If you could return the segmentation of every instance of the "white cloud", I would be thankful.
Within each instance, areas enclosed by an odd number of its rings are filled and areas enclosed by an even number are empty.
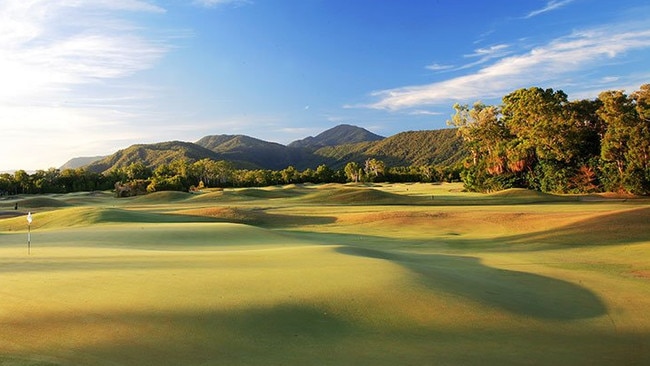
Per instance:
[[[442,71],[452,69],[455,67],[452,65],[443,65],[435,63],[430,65],[425,66],[426,69],[434,71]]]
[[[196,5],[209,8],[212,8],[223,5],[243,5],[251,3],[251,1],[249,0],[195,0],[192,2]]]
[[[37,1],[25,4],[21,1],[6,1],[0,11],[0,41],[0,79],[15,81],[0,87],[0,95],[16,94],[16,90],[7,90],[14,85],[20,85],[19,94],[41,93],[46,90],[66,88],[72,85],[94,82],[98,79],[110,79],[124,77],[148,68],[167,51],[167,47],[160,42],[150,39],[129,29],[121,29],[116,26],[119,22],[107,22],[104,13],[101,20],[92,22],[93,10],[105,3],[108,10],[154,11],[158,8],[143,2],[122,0],[114,2],[56,2],[57,6],[47,1]],[[75,16],[70,18],[70,11],[74,7]],[[85,3],[89,3],[89,8],[82,8]],[[84,19],[75,24],[77,18]]]
[[[138,12],[144,12],[165,13],[166,11],[165,9],[154,4],[145,1],[133,0],[87,0],[85,1],[80,1],[75,3],[82,5],[81,6],[94,4],[95,6],[113,10],[122,10]]]
[[[503,54],[503,50],[507,49],[509,46],[505,44],[500,44],[492,46],[488,48],[480,48],[476,50],[473,54],[466,55],[466,57],[494,57],[495,55],[499,55]]]
[[[456,71],[466,69],[480,65],[490,61],[491,60],[501,58],[513,53],[509,50],[510,46],[505,44],[499,44],[485,48],[480,48],[475,50],[474,53],[463,56],[469,58],[478,58],[478,60],[461,66],[455,69]]]
[[[558,9],[567,5],[573,2],[575,0],[549,0],[545,7],[531,12],[524,17],[526,19],[534,17],[538,15]]]
[[[425,110],[419,109],[417,110],[416,110],[409,112],[409,115],[422,116],[436,116],[444,114],[440,112],[436,112]]]
[[[607,76],[595,81],[591,84],[585,85],[571,93],[571,99],[591,99],[597,97],[602,92],[606,90],[623,90],[628,94],[639,89],[640,85],[647,83],[650,78],[650,71],[646,71],[641,73],[635,73],[624,77],[614,76]]]
[[[600,81],[603,83],[609,83],[616,82],[620,80],[620,77],[616,76],[606,76],[608,77],[603,77]]]
[[[534,48],[525,53],[501,58],[474,73],[430,84],[404,87],[378,91],[371,94],[380,100],[366,107],[378,109],[396,110],[414,108],[457,100],[464,101],[499,97],[517,88],[528,87],[532,83],[554,82],[555,85],[566,81],[561,79],[578,70],[589,70],[597,66],[599,62],[615,58],[629,51],[650,48],[650,29],[617,30],[615,26],[578,32],[552,41],[545,45]]]
[[[150,2],[134,0],[31,0],[5,0],[0,3],[0,106],[0,122],[4,130],[0,138],[0,154],[3,158],[2,164],[16,168],[32,169],[49,167],[32,165],[38,163],[60,165],[82,149],[88,150],[85,154],[105,153],[96,150],[116,141],[127,140],[133,135],[120,128],[126,116],[138,107],[147,96],[146,90],[125,80],[138,72],[151,68],[170,49],[166,43],[147,34],[147,30],[129,21],[129,16],[136,12],[158,17],[166,11]],[[24,138],[32,148],[40,148],[41,152],[34,151],[30,156],[15,153],[25,149]],[[67,155],[61,162],[61,154]]]

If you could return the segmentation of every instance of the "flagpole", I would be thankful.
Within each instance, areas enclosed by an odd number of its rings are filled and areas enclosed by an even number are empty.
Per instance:
[[[31,213],[32,212],[28,212],[27,218],[28,226],[28,255],[32,254],[31,253],[31,224],[33,219]]]

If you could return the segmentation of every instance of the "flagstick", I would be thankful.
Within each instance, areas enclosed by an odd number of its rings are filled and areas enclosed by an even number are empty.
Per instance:
[[[31,213],[32,212],[28,212],[27,219],[26,217],[28,224],[28,255],[32,254],[31,253],[31,224],[33,220]]]

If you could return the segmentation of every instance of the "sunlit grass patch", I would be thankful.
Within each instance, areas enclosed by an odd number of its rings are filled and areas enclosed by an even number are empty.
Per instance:
[[[284,365],[511,364],[574,365],[647,364],[650,358],[650,321],[646,315],[650,304],[648,212],[643,200],[580,202],[573,197],[561,200],[521,190],[486,196],[464,192],[459,185],[296,185],[248,189],[231,189],[119,199],[106,195],[51,196],[71,206],[35,209],[30,256],[26,250],[26,221],[24,216],[0,218],[0,364],[121,365],[231,365],[280,364]]]

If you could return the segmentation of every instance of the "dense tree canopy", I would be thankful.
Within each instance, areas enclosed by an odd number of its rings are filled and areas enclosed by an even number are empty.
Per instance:
[[[538,88],[519,89],[505,96],[501,106],[487,106],[478,102],[471,108],[466,105],[454,105],[456,112],[449,124],[456,126],[467,143],[471,154],[465,165],[463,178],[468,190],[491,191],[514,187],[524,187],[549,192],[589,192],[603,190],[628,192],[638,194],[650,194],[650,108],[650,85],[646,84],[629,96],[620,91],[607,91],[600,94],[598,99],[569,102],[564,92]]]
[[[235,169],[230,162],[204,159],[191,163],[184,159],[175,160],[169,164],[160,164],[154,169],[135,162],[123,168],[114,169],[104,174],[91,173],[82,168],[60,170],[52,168],[47,171],[38,171],[30,175],[21,169],[13,174],[0,174],[0,194],[60,193],[99,190],[114,190],[119,197],[168,190],[185,191],[213,187],[245,187],[300,183],[332,183],[386,181],[421,181],[426,182],[458,179],[459,175],[451,170],[441,166],[420,166],[387,168],[383,161],[372,158],[364,162],[365,170],[360,163],[350,162],[344,169],[334,170],[323,164],[314,169],[307,169],[300,171],[291,166],[279,171],[258,169],[257,170]]]

